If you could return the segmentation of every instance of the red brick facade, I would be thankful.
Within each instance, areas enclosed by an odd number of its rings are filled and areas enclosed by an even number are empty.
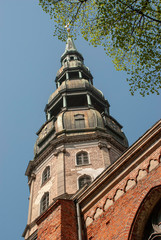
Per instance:
[[[138,240],[138,238],[129,238],[135,217],[144,200],[150,191],[156,187],[160,187],[161,191],[161,166],[160,163],[157,167],[150,172],[142,179],[137,182],[137,184],[126,192],[106,210],[103,209],[103,213],[96,219],[87,227],[87,239],[98,240],[107,240],[116,239],[121,240],[130,239],[134,239]],[[95,204],[100,207],[103,203],[104,198],[100,202]],[[161,198],[161,192],[158,188],[156,190]],[[96,211],[96,206],[90,210],[90,212]],[[158,151],[158,158],[157,160],[158,162],[160,153]],[[144,223],[142,227],[144,230]],[[148,171],[148,169],[145,170]]]
[[[38,231],[37,239],[40,240],[59,240],[57,239],[66,240],[76,240],[77,238],[77,225],[75,207],[74,202],[69,200],[57,200],[44,214],[37,219]]]

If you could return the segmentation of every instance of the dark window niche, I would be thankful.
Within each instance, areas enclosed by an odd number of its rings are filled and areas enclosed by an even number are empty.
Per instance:
[[[67,96],[67,105],[69,108],[72,107],[81,107],[88,106],[87,103],[87,99],[86,95],[77,95],[73,96]]]
[[[78,181],[79,185],[79,189],[80,189],[85,185],[87,184],[88,186],[91,182],[92,181],[90,176],[88,175],[84,175],[80,177]]]

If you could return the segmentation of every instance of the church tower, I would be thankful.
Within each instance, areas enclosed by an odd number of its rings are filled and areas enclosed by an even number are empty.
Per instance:
[[[23,236],[26,240],[37,239],[36,235],[37,229],[37,219],[47,211],[56,199],[71,199],[72,195],[81,190],[90,183],[106,168],[110,165],[125,151],[128,146],[128,142],[122,130],[122,126],[111,116],[109,110],[110,106],[108,102],[104,97],[103,93],[93,86],[93,78],[89,69],[84,64],[83,56],[77,50],[71,37],[68,35],[65,51],[61,57],[61,67],[58,71],[55,79],[56,89],[50,96],[45,108],[46,120],[37,133],[38,137],[34,147],[34,159],[29,162],[25,175],[28,176],[28,182],[30,190],[28,217],[28,221]]]

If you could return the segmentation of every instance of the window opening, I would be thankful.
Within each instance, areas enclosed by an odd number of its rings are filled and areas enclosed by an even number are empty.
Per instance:
[[[50,166],[46,167],[44,171],[43,170],[42,179],[42,184],[48,180],[50,176],[50,167],[48,167]]]
[[[143,239],[152,240],[157,240],[161,239],[161,199],[156,205],[153,210],[147,222],[144,230]]]
[[[75,79],[79,79],[79,72],[77,70],[76,72],[72,71],[74,72],[69,72],[69,79],[71,80]]]
[[[49,193],[47,193],[49,192],[45,193],[41,200],[40,207],[40,213],[42,213],[48,208],[49,204]]]
[[[75,118],[75,127],[76,129],[80,129],[85,128],[85,122],[84,115],[82,114],[78,114],[74,116]]]
[[[70,61],[74,60],[74,56],[71,56],[70,59]]]
[[[88,153],[86,152],[82,152],[78,153],[76,157],[77,165],[80,165],[89,164]]]
[[[67,103],[68,107],[87,107],[87,99],[86,95],[73,95],[71,96],[67,96]]]
[[[63,99],[60,99],[62,100],[58,100],[60,101],[54,106],[50,112],[50,117],[57,116],[57,115],[61,110],[61,109],[63,106]]]
[[[85,175],[79,178],[79,189],[80,189],[85,185],[87,184],[88,186],[91,182],[91,177],[87,175]]]

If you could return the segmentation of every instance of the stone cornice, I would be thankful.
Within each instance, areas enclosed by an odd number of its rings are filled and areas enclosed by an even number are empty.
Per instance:
[[[33,182],[32,181],[36,179],[36,175],[33,173],[32,173],[29,179],[28,183],[29,185]]]
[[[39,156],[35,156],[35,157],[32,161],[31,159],[28,165],[26,170],[25,175],[29,177],[34,169],[35,167],[36,166],[40,164],[40,162],[48,156],[49,156],[49,154],[53,151],[53,147],[49,144]]]
[[[87,92],[94,97],[102,104],[103,104],[105,107],[107,103],[108,107],[110,107],[108,100],[107,101],[94,86],[89,84],[89,85],[84,84],[86,85],[82,86],[79,87],[79,86],[71,88],[66,87],[62,88],[61,87],[55,96],[54,96],[50,102],[46,105],[45,110],[45,112],[47,108],[49,109],[53,107],[61,98],[64,93],[67,95],[69,94],[70,95],[75,95],[76,92],[82,94],[86,94]],[[81,80],[80,78],[79,80]],[[84,78],[83,80],[85,80]]]
[[[35,220],[29,224],[27,224],[22,235],[22,237],[25,237],[26,234],[28,230],[29,230],[34,226],[35,226],[36,223]]]
[[[89,133],[88,132],[80,135],[79,134],[68,136],[65,133],[61,136],[54,139],[46,146],[40,154],[35,156],[34,160],[31,160],[29,163],[25,173],[26,176],[30,176],[30,175],[36,166],[37,166],[52,152],[56,151],[56,148],[67,143],[71,143],[76,142],[74,143],[90,141],[94,140],[98,140],[98,141],[103,139],[109,142],[121,151],[125,151],[126,147],[125,147],[116,141],[111,135],[104,132],[105,131],[99,131],[103,129],[94,128],[96,129],[93,129],[93,132]]]
[[[106,169],[95,179],[91,185],[84,190],[84,192],[81,191],[71,198],[74,200],[75,198],[80,204],[84,210],[89,208],[90,204],[94,204],[99,199],[103,193],[107,192],[123,178],[130,171],[135,167],[149,155],[155,149],[161,146],[161,120],[160,120],[136,142],[114,163],[111,165]]]

